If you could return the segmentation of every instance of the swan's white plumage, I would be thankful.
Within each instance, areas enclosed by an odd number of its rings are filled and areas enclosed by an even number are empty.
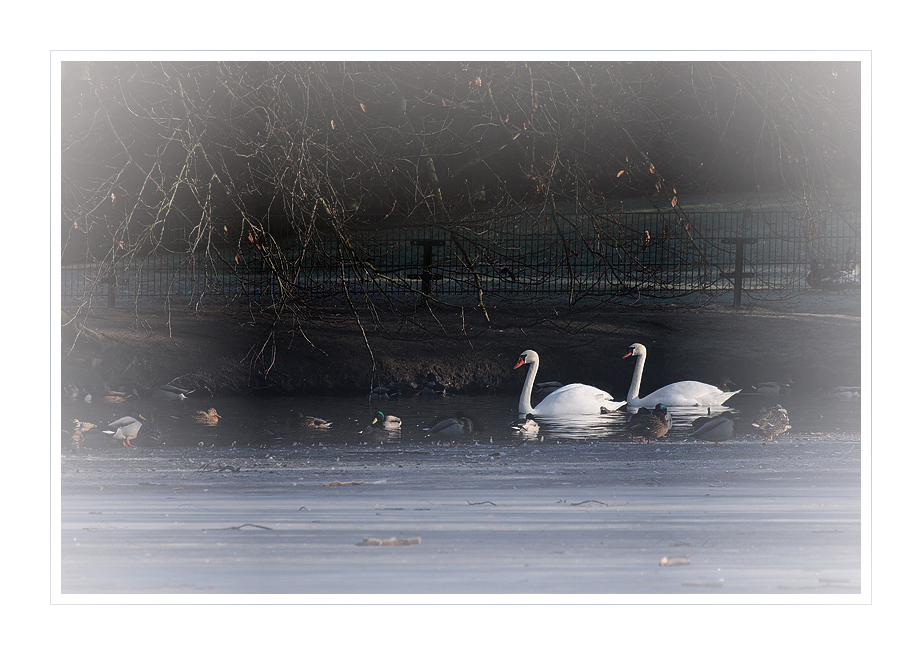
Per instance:
[[[669,384],[642,398],[639,397],[640,384],[646,357],[646,349],[642,344],[636,343],[631,345],[623,358],[634,356],[638,357],[627,398],[627,405],[637,407],[653,407],[659,403],[669,406],[677,407],[682,406],[718,406],[740,391],[725,391],[713,385],[695,381],[683,381]]]
[[[615,401],[609,393],[595,387],[579,383],[568,384],[547,395],[536,407],[531,407],[531,396],[540,359],[535,351],[525,350],[520,356],[515,368],[528,364],[529,368],[520,398],[518,410],[521,415],[532,414],[536,416],[556,416],[600,414],[603,407],[608,411],[613,411],[624,405],[624,401]]]

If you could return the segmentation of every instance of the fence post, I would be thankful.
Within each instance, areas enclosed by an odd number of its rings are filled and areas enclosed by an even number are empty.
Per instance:
[[[732,238],[721,239],[721,243],[732,244],[735,246],[735,270],[730,274],[725,273],[720,275],[721,278],[734,280],[734,294],[733,307],[738,309],[741,305],[742,285],[743,279],[753,277],[754,273],[743,273],[744,253],[744,247],[748,244],[754,244],[758,240],[754,238],[748,238],[736,237]]]
[[[433,246],[438,246],[440,247],[445,245],[445,241],[436,239],[413,239],[410,243],[415,246],[424,246],[422,271],[420,275],[421,283],[421,290],[424,295],[430,295],[431,289],[431,280],[439,278],[442,276],[434,275],[431,271]]]
[[[105,280],[107,284],[108,300],[107,305],[109,309],[115,308],[117,295],[117,282],[115,270],[113,268]]]

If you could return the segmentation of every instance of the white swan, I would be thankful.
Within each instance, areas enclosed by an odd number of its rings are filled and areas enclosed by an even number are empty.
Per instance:
[[[595,387],[578,383],[565,385],[549,394],[535,407],[531,407],[531,395],[539,364],[538,354],[532,350],[525,350],[520,356],[514,370],[525,364],[530,364],[519,402],[518,410],[521,415],[533,414],[535,416],[556,416],[600,414],[603,408],[609,412],[613,411],[624,405],[624,401],[616,402],[609,393]]]
[[[633,356],[638,357],[627,397],[627,405],[635,407],[652,407],[659,403],[663,403],[668,407],[693,406],[718,406],[740,391],[724,391],[715,386],[695,381],[683,381],[669,384],[642,398],[638,397],[646,355],[646,349],[642,344],[634,343],[629,348],[623,359]]]

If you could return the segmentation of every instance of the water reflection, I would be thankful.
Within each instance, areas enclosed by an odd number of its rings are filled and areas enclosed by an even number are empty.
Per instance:
[[[105,426],[113,420],[132,413],[143,417],[145,426],[140,433],[140,444],[160,447],[183,446],[231,447],[238,446],[360,445],[438,443],[519,443],[524,437],[511,426],[518,418],[516,396],[454,396],[442,397],[400,397],[392,399],[381,397],[217,397],[168,402],[138,400],[117,405],[103,402],[90,404],[68,398],[62,401],[62,444],[69,449],[75,419]],[[806,396],[794,395],[780,399],[790,415],[792,429],[775,439],[858,441],[860,433],[860,401],[825,397],[818,394]],[[537,418],[540,430],[529,439],[546,443],[608,440],[631,441],[625,427],[632,410],[625,408],[615,413],[563,419]],[[741,433],[733,440],[759,440],[754,430],[746,428],[760,408],[778,402],[758,394],[740,395],[731,399],[726,407],[711,409],[712,415],[726,410],[739,419]],[[662,442],[684,441],[694,419],[708,414],[707,408],[670,408],[674,424]],[[434,434],[429,428],[438,421],[460,415],[469,417],[477,428],[469,431]],[[378,412],[401,419],[399,428],[372,424]],[[215,424],[197,421],[198,413],[214,408],[219,417]],[[83,447],[113,447],[110,443],[84,437]],[[329,427],[317,427],[317,422],[306,423],[304,416],[329,422]],[[145,444],[144,436],[159,438]]]

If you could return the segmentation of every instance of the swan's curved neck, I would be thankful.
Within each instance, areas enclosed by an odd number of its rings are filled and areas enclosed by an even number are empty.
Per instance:
[[[627,402],[631,402],[639,397],[639,392],[642,374],[645,362],[646,354],[647,353],[643,352],[638,355],[630,387],[629,388],[627,396]]]
[[[532,413],[533,409],[531,403],[531,395],[535,378],[537,374],[538,362],[534,362],[529,364],[527,373],[519,401],[518,411],[521,415]]]

